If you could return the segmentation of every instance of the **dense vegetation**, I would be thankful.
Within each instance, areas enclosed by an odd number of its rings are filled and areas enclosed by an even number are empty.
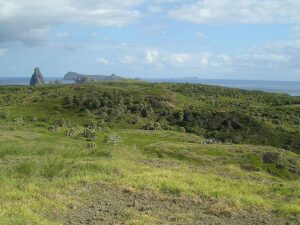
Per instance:
[[[40,121],[49,122],[54,119],[67,119],[73,121],[76,125],[78,117],[82,126],[90,120],[94,120],[113,128],[135,128],[151,130],[172,130],[192,133],[224,143],[247,143],[274,146],[300,153],[300,97],[293,97],[283,94],[272,94],[256,91],[250,91],[201,85],[183,84],[155,84],[132,82],[121,82],[119,83],[105,83],[101,85],[88,84],[80,86],[51,86],[35,88],[25,87],[1,87],[0,103],[3,107],[0,113],[2,117],[8,114],[8,119],[13,120],[22,117],[24,121],[37,117],[41,114],[42,118],[36,118]],[[26,115],[17,115],[14,109],[16,105],[30,108],[25,111]],[[45,116],[45,110],[49,110],[50,116]]]
[[[227,224],[260,224],[264,223],[281,224],[287,221],[297,224],[300,213],[300,182],[300,97],[293,97],[283,94],[273,94],[203,85],[183,84],[154,84],[135,81],[120,81],[71,85],[56,84],[36,87],[16,86],[0,86],[0,212],[1,224],[102,224],[116,223],[135,224],[196,224],[200,221]],[[96,207],[106,208],[100,212]],[[128,209],[120,212],[120,207]]]

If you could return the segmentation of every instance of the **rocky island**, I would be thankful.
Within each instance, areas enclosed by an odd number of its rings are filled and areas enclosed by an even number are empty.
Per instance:
[[[35,68],[34,73],[31,78],[30,83],[31,86],[44,85],[45,83],[43,76],[39,68],[37,68],[39,67]]]
[[[114,74],[108,76],[104,75],[89,75],[81,74],[74,72],[69,72],[64,76],[64,80],[73,81],[74,81],[77,83],[83,83],[93,81],[115,81],[122,80],[125,78],[116,75]]]

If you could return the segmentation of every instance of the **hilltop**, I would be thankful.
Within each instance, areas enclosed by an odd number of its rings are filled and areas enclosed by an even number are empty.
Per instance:
[[[0,182],[1,199],[0,208],[1,224],[181,224],[299,224],[300,206],[300,97],[293,97],[283,94],[271,94],[258,91],[251,91],[196,84],[154,84],[130,80],[93,83],[72,85],[18,86],[0,87]]]

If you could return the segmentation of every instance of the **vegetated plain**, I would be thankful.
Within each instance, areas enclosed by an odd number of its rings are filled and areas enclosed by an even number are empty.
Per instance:
[[[72,85],[48,85],[35,87],[19,86],[0,86],[0,224],[188,224],[300,224],[300,97],[203,85],[181,84],[154,84],[135,81],[119,81]]]

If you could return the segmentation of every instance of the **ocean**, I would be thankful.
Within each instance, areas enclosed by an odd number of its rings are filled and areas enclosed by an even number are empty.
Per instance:
[[[192,83],[196,84],[197,83],[202,84],[215,85],[227,87],[237,88],[249,90],[259,90],[267,92],[276,93],[286,93],[293,96],[300,96],[300,81],[267,81],[245,80],[225,80],[209,79],[187,78],[172,78],[168,79],[146,79],[146,81],[153,82],[161,82],[184,83]],[[0,85],[28,85],[31,78],[17,77],[0,77]],[[57,79],[61,81],[66,84],[73,83],[75,82],[65,81],[61,78],[45,78],[45,82],[53,81]]]
[[[30,77],[0,77],[0,85],[29,85],[30,81]],[[58,78],[52,77],[50,78],[44,78],[45,82],[48,83],[51,81],[59,80],[65,84],[75,83],[72,81],[64,81],[63,78]]]

